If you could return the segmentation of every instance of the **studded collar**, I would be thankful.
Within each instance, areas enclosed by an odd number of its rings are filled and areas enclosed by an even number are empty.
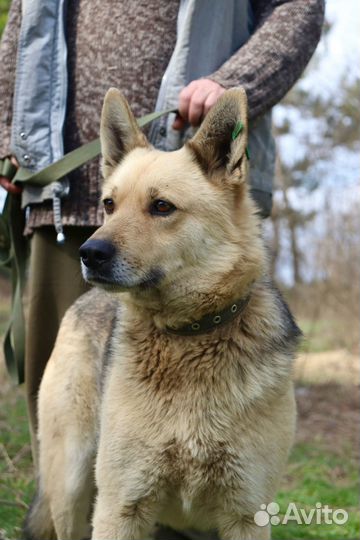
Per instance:
[[[248,303],[250,298],[250,294],[244,298],[234,301],[230,306],[219,312],[206,315],[197,321],[190,323],[178,328],[174,328],[166,325],[166,331],[173,334],[184,336],[192,336],[204,334],[212,331],[216,328],[225,324],[233,320],[243,312]]]

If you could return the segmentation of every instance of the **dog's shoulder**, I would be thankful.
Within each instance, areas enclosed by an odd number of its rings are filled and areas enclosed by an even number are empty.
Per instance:
[[[94,331],[98,332],[101,328],[105,329],[112,325],[117,313],[120,308],[120,304],[116,296],[110,294],[103,290],[96,287],[94,287],[78,298],[75,303],[71,306],[69,312],[74,319],[76,323],[80,324],[85,322],[90,332]]]
[[[101,372],[103,373],[110,360],[110,352],[112,337],[119,321],[121,310],[121,304],[117,296],[112,295],[101,289],[94,287],[78,298],[66,313],[61,326],[61,333],[66,335],[69,338],[73,336],[77,343],[86,342],[89,355],[96,357],[96,362],[101,368]]]
[[[303,336],[302,332],[297,324],[293,315],[288,305],[279,289],[271,279],[267,279],[264,283],[264,286],[273,300],[277,313],[278,330],[274,339],[274,344],[279,350],[288,351],[292,353],[296,350]]]
[[[265,277],[255,284],[250,298],[249,305],[244,317],[240,319],[238,327],[238,337],[248,337],[258,350],[262,347],[262,351],[265,355],[270,355],[276,352],[293,354],[300,342],[302,333],[295,320],[287,304],[278,288],[270,278]]]

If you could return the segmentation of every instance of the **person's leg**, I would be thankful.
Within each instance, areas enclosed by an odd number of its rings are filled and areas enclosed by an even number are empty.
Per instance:
[[[80,245],[94,232],[95,228],[85,227],[69,227],[65,229],[66,240],[63,245],[56,244],[56,233],[54,227],[46,226],[35,230],[31,242],[31,250],[29,271],[28,312],[26,334],[25,383],[34,463],[37,463],[36,433],[37,427],[37,396],[40,383],[45,367],[53,348],[61,320],[66,310],[79,296],[85,292],[88,288],[81,275],[79,252]]]

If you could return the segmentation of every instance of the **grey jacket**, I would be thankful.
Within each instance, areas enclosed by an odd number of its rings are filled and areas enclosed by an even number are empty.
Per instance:
[[[64,26],[64,12],[66,8],[66,0],[22,0],[22,20],[18,50],[15,93],[14,97],[11,151],[18,158],[20,165],[34,171],[39,170],[63,156],[63,142],[62,135],[66,110],[67,82],[67,53]],[[247,41],[253,29],[253,20],[250,0],[226,0],[226,10],[223,3],[216,0],[181,0],[177,26],[177,42],[161,84],[156,106],[157,110],[176,107],[180,90],[192,80],[210,75]],[[274,169],[274,145],[271,133],[271,120],[269,112],[257,121],[251,128],[249,147],[251,156],[250,179],[255,198],[259,200],[264,214],[270,213],[272,184]],[[157,147],[166,150],[179,148],[192,131],[181,134],[171,129],[172,117],[158,122],[151,127],[150,140]],[[54,185],[43,188],[25,188],[23,198],[23,205],[53,198]],[[69,189],[65,178],[55,189],[64,193]],[[204,41],[204,35],[211,37]]]

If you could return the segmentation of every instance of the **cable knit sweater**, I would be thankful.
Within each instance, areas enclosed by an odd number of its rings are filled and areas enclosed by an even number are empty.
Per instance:
[[[97,137],[99,132],[100,116],[103,98],[108,88],[113,85],[123,91],[137,117],[153,111],[161,79],[176,43],[176,22],[180,0],[139,0],[132,2],[124,0],[92,0],[68,0],[66,28],[67,33],[69,88],[64,135],[65,153]],[[257,27],[250,39],[209,78],[228,88],[243,85],[248,93],[250,118],[254,119],[268,110],[284,96],[301,74],[311,57],[320,37],[324,14],[324,0],[252,0]],[[99,202],[101,175],[97,158],[72,174],[70,197],[63,202],[63,225],[98,226],[102,224],[102,208]],[[0,73],[0,124],[1,128],[0,155],[8,155],[9,149],[17,43],[21,19],[21,0],[13,0],[0,48],[0,61],[3,68]],[[36,227],[53,223],[52,208],[46,203],[32,208],[28,222],[27,233]]]

